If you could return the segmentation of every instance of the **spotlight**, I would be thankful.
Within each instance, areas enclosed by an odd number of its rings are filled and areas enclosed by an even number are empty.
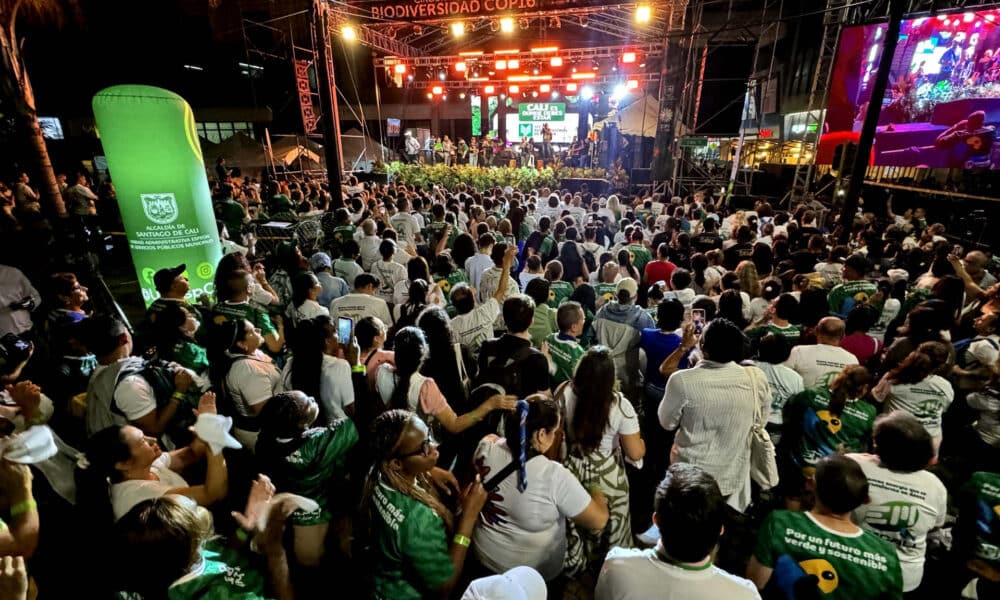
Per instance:
[[[518,24],[520,28],[520,29],[525,30],[529,28],[530,26],[530,22],[528,18],[523,17],[518,20]]]
[[[537,91],[533,91],[532,93],[532,97],[535,98],[539,97],[538,96],[538,92]]]
[[[400,63],[395,65],[394,70],[396,74],[405,74],[406,72],[406,65],[402,63]]]
[[[432,93],[435,95],[439,95],[443,93],[443,87],[441,86],[433,86],[432,89]]]
[[[488,85],[484,87],[484,94],[489,95],[495,93],[495,87],[491,85]]]
[[[498,60],[495,62],[495,66],[496,70],[506,70],[508,65],[506,60]]]
[[[619,101],[623,99],[627,95],[627,91],[625,87],[621,85],[615,86],[615,88],[611,96],[613,100]]]
[[[461,99],[465,99],[466,98],[466,94],[463,92],[459,94],[459,98]]]
[[[451,24],[451,30],[454,37],[462,37],[465,33],[465,29],[464,22],[459,21]]]
[[[534,68],[533,70],[533,74],[536,75],[540,74],[539,73],[539,69],[538,68]]]
[[[585,16],[580,16],[579,19],[579,26],[582,28],[587,28],[589,24],[588,18]]]
[[[541,84],[539,88],[539,91],[543,93],[547,93],[551,91],[551,86],[548,84]]]
[[[411,74],[407,76],[408,81],[412,81],[414,80],[414,76],[415,75]]]
[[[447,79],[447,75],[446,71],[442,70],[438,73],[438,78],[443,81]]]
[[[520,91],[519,86],[515,85],[511,85],[508,89],[509,93],[514,94],[518,93]]]
[[[559,93],[557,91],[553,91],[551,96],[553,100],[557,99],[559,97]]]
[[[561,67],[563,64],[563,59],[560,57],[554,57],[550,59],[550,66],[555,67]]]
[[[341,30],[342,38],[348,41],[353,41],[357,39],[357,33],[354,27],[350,25],[344,25]]]
[[[467,66],[465,62],[460,61],[455,64],[455,70],[458,72],[465,72],[467,68]]]
[[[500,31],[506,33],[510,33],[514,31],[514,20],[509,17],[505,17],[500,19]]]
[[[621,63],[632,63],[636,62],[636,52],[625,52],[622,55]]]
[[[594,94],[593,89],[591,86],[584,86],[581,91],[581,95],[585,98],[589,98],[593,97]]]
[[[651,21],[652,10],[650,5],[646,4],[641,4],[636,7],[635,19],[637,23],[642,24],[647,24]]]
[[[427,92],[427,97],[428,99],[432,99],[433,98],[433,94],[429,92],[428,94]]]
[[[576,92],[578,89],[578,84],[576,83],[571,82],[566,84],[566,91],[569,92]]]
[[[639,88],[639,82],[636,80],[628,80],[626,83],[626,89],[630,90],[634,90]]]
[[[507,65],[509,69],[518,69],[519,67],[519,60],[517,59],[512,59],[507,61]]]

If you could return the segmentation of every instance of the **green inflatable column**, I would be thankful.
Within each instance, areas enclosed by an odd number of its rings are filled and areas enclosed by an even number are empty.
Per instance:
[[[92,103],[98,129],[115,189],[133,260],[146,306],[159,296],[153,284],[153,275],[158,269],[186,264],[191,289],[189,300],[213,291],[213,274],[222,254],[210,193],[192,109],[182,97],[164,89],[139,85],[120,85],[107,88],[95,95]]]

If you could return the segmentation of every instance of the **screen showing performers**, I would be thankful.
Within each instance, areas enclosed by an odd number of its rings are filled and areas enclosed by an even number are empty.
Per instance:
[[[873,161],[874,165],[939,168],[1000,169],[1000,141],[996,137],[996,129],[1000,122],[1000,9],[979,11],[912,19],[903,22],[886,93],[880,100],[881,110],[874,144]],[[880,61],[886,25],[878,24],[843,29],[831,79],[826,118],[817,161],[829,163],[837,145],[857,141],[871,98],[873,86]]]

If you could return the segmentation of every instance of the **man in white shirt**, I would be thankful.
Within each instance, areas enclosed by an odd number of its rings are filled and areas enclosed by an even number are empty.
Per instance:
[[[368,316],[379,318],[384,323],[389,324],[393,322],[387,303],[376,295],[380,282],[374,275],[363,273],[355,278],[354,285],[354,292],[333,300],[329,306],[330,316],[334,321],[340,316],[349,317],[356,323],[361,319]]]
[[[789,358],[784,364],[802,375],[803,384],[806,389],[821,386],[827,386],[842,371],[845,366],[858,364],[857,356],[838,346],[845,335],[845,322],[838,317],[825,317],[819,321],[816,330],[817,344],[794,346]]]
[[[501,316],[501,304],[506,296],[510,279],[509,273],[517,252],[516,246],[509,246],[504,256],[502,270],[498,288],[493,295],[477,306],[475,302],[475,292],[473,288],[463,284],[456,285],[451,292],[451,301],[458,313],[451,321],[451,325],[459,342],[467,346],[473,353],[477,353],[483,341],[492,338],[494,322]]]
[[[722,534],[726,503],[714,479],[699,467],[685,463],[674,463],[668,470],[665,478],[656,489],[654,502],[655,510],[653,518],[661,536],[656,548],[643,550],[614,547],[610,550],[603,565],[595,590],[595,600],[645,600],[653,598],[668,600],[714,599],[741,600],[759,599],[760,595],[752,581],[728,573],[712,564],[712,554]]]
[[[420,239],[420,228],[415,217],[409,213],[409,201],[404,197],[399,197],[396,206],[396,212],[390,217],[389,222],[391,226],[397,233],[399,242],[403,245],[416,245]]]
[[[495,237],[489,233],[485,233],[478,238],[478,253],[468,258],[465,262],[464,266],[470,285],[474,288],[479,289],[482,275],[487,270],[494,266],[491,254],[495,241]]]
[[[42,301],[39,293],[24,274],[17,268],[5,265],[0,265],[0,336],[10,333],[17,335],[24,333],[30,330],[32,326],[31,313]]]

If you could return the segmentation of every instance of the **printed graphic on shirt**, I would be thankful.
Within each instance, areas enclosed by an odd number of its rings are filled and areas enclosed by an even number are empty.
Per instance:
[[[996,563],[1000,562],[1000,474],[984,472],[980,472],[973,475],[965,488],[965,492],[973,495],[976,509],[975,520],[975,528],[976,544],[974,553],[979,558]]]

